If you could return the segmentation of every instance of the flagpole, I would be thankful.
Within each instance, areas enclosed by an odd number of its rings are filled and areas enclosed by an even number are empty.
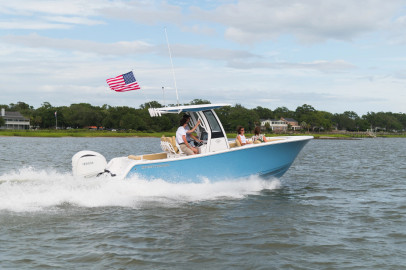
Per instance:
[[[171,63],[172,67],[172,71],[174,80],[175,87],[177,100],[177,104],[179,107],[179,99],[177,86],[176,81],[174,67],[173,63],[172,58],[171,52],[168,39],[166,27],[163,29],[165,29],[165,33],[168,49]]]
[[[55,129],[57,130],[57,111],[55,111],[56,125]]]

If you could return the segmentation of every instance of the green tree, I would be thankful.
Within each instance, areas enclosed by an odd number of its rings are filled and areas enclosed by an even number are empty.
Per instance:
[[[307,130],[308,133],[311,127],[311,125],[304,121],[303,121],[299,123],[301,124],[300,125],[303,130]]]
[[[132,129],[136,130],[138,129],[138,125],[137,118],[133,113],[126,113],[121,119],[120,124],[120,128],[128,129]]]
[[[367,131],[367,129],[370,129],[370,123],[366,120],[360,117],[360,118],[356,120],[356,125],[357,131]]]
[[[260,107],[262,106],[257,106],[257,107],[253,109],[257,114],[260,119],[272,119],[274,118],[274,114],[271,109]],[[286,117],[288,117],[287,115]]]
[[[274,118],[276,119],[280,119],[282,117],[289,118],[293,118],[294,116],[294,112],[289,110],[287,107],[277,107],[273,112]]]
[[[191,101],[190,104],[190,105],[194,105],[207,104],[211,104],[211,102],[209,100],[195,99]]]
[[[304,105],[297,107],[297,109],[295,111],[294,116],[298,122],[306,121],[306,122],[311,124],[311,121],[307,121],[310,119],[315,117],[314,114],[316,112],[315,108],[310,105],[304,104]]]
[[[34,115],[30,117],[30,122],[32,126],[37,127],[41,127],[42,121],[42,117],[39,115]],[[33,113],[36,114],[36,112]]]
[[[237,126],[241,125],[242,126],[249,132],[251,132],[259,122],[259,118],[258,114],[254,111],[246,108],[239,104],[235,104],[237,105],[235,107],[231,107],[230,113],[228,121],[229,121],[229,125],[231,129],[236,130]]]
[[[349,117],[348,114],[343,113],[341,114],[334,114],[334,118],[333,116],[334,121],[336,124],[338,129],[341,130],[345,130],[352,131],[356,129],[356,120]]]
[[[323,111],[318,111],[310,105],[305,104],[296,108],[295,117],[298,122],[301,123],[302,128],[310,130],[310,127],[313,131],[317,130],[320,131],[325,130],[323,131],[332,130],[334,116],[331,113]]]
[[[49,102],[44,102],[41,107],[35,110],[33,114],[33,118],[36,119],[41,119],[40,123],[39,121],[39,126],[42,128],[48,128],[55,127],[55,122],[56,124],[55,117],[55,110]]]
[[[163,107],[159,102],[155,101],[149,101],[151,102],[147,102],[141,105],[140,106],[141,109],[155,108],[159,108]]]
[[[403,127],[402,123],[398,120],[397,116],[390,112],[380,112],[376,113],[372,112],[368,112],[367,114],[362,117],[369,122],[371,127],[375,129],[385,130],[388,131],[397,130],[401,130],[404,128]]]
[[[353,111],[345,111],[343,114],[347,116],[349,118],[353,120],[359,119],[359,117],[357,113]]]
[[[82,128],[88,126],[94,126],[101,127],[103,124],[103,120],[106,114],[100,107],[93,106],[87,103],[81,103],[77,104],[73,104],[68,108],[64,112],[64,117],[67,125]]]
[[[225,106],[215,110],[220,120],[223,125],[223,127],[226,132],[229,131],[235,131],[236,127],[234,127],[232,126],[230,114],[232,110],[232,107],[230,106]]]
[[[399,121],[399,122],[402,126],[402,130],[406,130],[406,114],[402,113],[396,113],[392,115]]]
[[[315,111],[316,117],[316,123],[315,123],[320,131],[329,131],[332,129],[333,123],[332,118],[333,120],[333,114],[330,113],[325,111],[317,111],[316,113]]]
[[[119,128],[146,131],[174,131],[178,127],[180,115],[176,114],[167,114],[160,117],[150,117],[148,111],[150,107],[159,108],[163,106],[158,102],[153,101],[142,104],[138,109],[124,106],[120,107],[113,107],[106,104],[100,107],[86,103],[72,104],[68,106],[54,107],[48,102],[44,102],[37,110],[24,102],[19,101],[15,104],[5,105],[0,105],[0,108],[4,108],[8,111],[17,111],[30,119],[32,125],[44,128],[55,128],[55,112],[57,112],[58,120],[58,126],[63,127],[72,126],[70,127],[100,126],[111,128]],[[305,130],[329,130],[334,124],[340,129],[352,131],[364,131],[370,128],[378,128],[382,130],[393,131],[406,130],[406,113],[378,112],[369,112],[361,117],[353,111],[347,111],[334,115],[328,112],[318,111],[311,105],[305,104],[292,111],[285,107],[278,107],[274,111],[260,106],[252,109],[245,108],[240,104],[233,106],[226,106],[215,110],[227,132],[234,131],[238,125],[244,126],[248,132],[258,125],[260,119],[284,118],[295,118]],[[195,99],[188,103],[192,105],[203,104],[210,104],[210,101],[202,99]]]
[[[336,123],[337,127],[340,130],[355,131],[365,131],[370,128],[370,125],[368,121],[358,116],[355,112],[351,111],[345,111],[344,113],[340,114],[334,114],[333,119],[334,123]]]
[[[31,106],[23,102],[20,101],[15,104],[11,103],[9,107],[9,110],[12,111],[17,111],[21,113],[22,115],[29,116],[33,113],[34,108]]]
[[[267,132],[271,132],[272,134],[272,130],[269,122],[266,122],[265,124],[265,128]]]

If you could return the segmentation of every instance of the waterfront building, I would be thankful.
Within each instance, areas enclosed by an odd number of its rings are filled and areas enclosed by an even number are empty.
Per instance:
[[[282,122],[283,121],[285,121],[286,124],[290,125],[291,129],[294,130],[300,130],[301,128],[297,120],[296,120],[292,118],[287,118],[281,117]]]
[[[5,125],[0,127],[0,129],[18,129],[20,130],[25,129],[29,129],[30,127],[30,121],[27,117],[22,116],[20,112],[11,112],[7,111],[3,108],[2,107],[0,117],[2,117],[5,121]]]
[[[287,118],[281,117],[281,119],[264,119],[260,120],[261,122],[261,129],[265,131],[268,126],[272,131],[277,132],[286,132],[289,128],[293,130],[300,130],[301,128],[296,120],[292,118]]]
[[[276,119],[268,119],[264,120],[261,120],[261,128],[265,130],[268,125],[270,129],[275,132],[283,132],[287,131],[288,127],[288,125],[285,121]]]

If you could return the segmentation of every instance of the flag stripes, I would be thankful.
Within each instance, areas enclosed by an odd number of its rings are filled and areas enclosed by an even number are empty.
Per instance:
[[[114,78],[107,79],[106,81],[110,88],[115,91],[118,92],[122,92],[135,90],[139,90],[141,88],[140,87],[137,82],[132,71],[125,74],[120,75]]]

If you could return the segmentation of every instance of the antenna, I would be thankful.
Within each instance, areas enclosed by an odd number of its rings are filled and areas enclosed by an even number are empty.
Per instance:
[[[174,67],[173,63],[172,58],[171,52],[168,39],[166,27],[163,29],[165,29],[165,33],[168,49],[171,63],[172,67],[172,71],[174,80],[175,87],[177,100],[177,104],[179,107],[179,100],[178,91],[177,87],[175,74]]]
[[[164,87],[162,87],[163,95],[163,104],[165,108],[165,94]]]

